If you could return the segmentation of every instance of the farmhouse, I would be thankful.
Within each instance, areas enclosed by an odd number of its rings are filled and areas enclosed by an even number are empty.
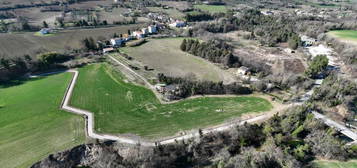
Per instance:
[[[103,48],[103,53],[109,53],[114,52],[114,48],[110,47],[111,48]]]
[[[149,32],[148,28],[142,28],[141,30],[143,35],[147,35]]]
[[[187,24],[183,21],[177,20],[176,21],[168,25],[171,27],[185,27],[186,25]]]
[[[142,31],[134,31],[132,35],[138,39],[144,38],[145,36]]]
[[[239,75],[248,75],[250,72],[249,68],[245,67],[246,66],[242,66],[239,68],[238,69],[236,74]]]
[[[315,39],[304,35],[300,37],[301,39],[302,44],[304,47],[308,47],[313,45],[318,41]]]
[[[161,93],[164,93],[165,91],[166,84],[156,84],[155,87],[156,90]]]
[[[118,47],[122,45],[124,41],[122,38],[114,38],[110,40],[111,45],[114,47]]]
[[[157,32],[157,29],[155,25],[150,25],[152,26],[148,26],[148,31],[151,35],[152,34]]]
[[[51,28],[44,28],[40,30],[39,33],[43,35],[48,34],[49,34],[53,31],[52,30]]]

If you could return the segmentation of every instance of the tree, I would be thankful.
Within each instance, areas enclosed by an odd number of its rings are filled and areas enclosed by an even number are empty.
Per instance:
[[[298,35],[294,35],[290,37],[288,41],[288,45],[290,49],[291,47],[291,49],[296,50],[301,43],[300,37]]]
[[[46,21],[43,21],[43,26],[44,28],[48,28],[49,27]]]
[[[180,47],[180,48],[182,51],[186,51],[186,42],[187,44],[186,39],[184,39],[181,44]]]
[[[328,65],[329,60],[328,59],[326,55],[316,55],[318,56],[314,57],[308,68],[305,72],[305,74],[312,78],[316,78],[323,70],[325,70]]]
[[[97,45],[95,41],[92,37],[88,37],[90,38],[86,38],[83,40],[82,41],[83,46],[88,50],[96,50],[98,49]]]
[[[2,58],[0,60],[0,65],[6,69],[9,69],[10,67],[10,61],[8,59]]]
[[[56,52],[47,52],[49,53],[45,53],[37,55],[37,59],[38,59],[40,63],[47,66],[64,60],[64,56],[60,54],[59,54]]]

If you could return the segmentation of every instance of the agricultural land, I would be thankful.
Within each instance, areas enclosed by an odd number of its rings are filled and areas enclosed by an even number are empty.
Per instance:
[[[352,168],[357,167],[357,162],[356,160],[352,160],[350,161],[345,162],[337,161],[316,161],[314,162],[316,167],[319,168]]]
[[[80,116],[63,111],[59,109],[66,88],[72,76],[69,72],[46,77],[32,79],[25,81],[21,84],[12,86],[3,86],[0,89],[0,143],[0,159],[2,168],[27,167],[51,153],[69,148],[85,142],[84,119]]]
[[[218,98],[202,98],[183,100],[177,103],[169,104],[160,104],[152,91],[140,86],[126,82],[122,74],[113,71],[113,69],[104,64],[95,64],[79,69],[80,74],[78,81],[75,87],[71,103],[72,106],[88,110],[94,113],[95,123],[95,127],[97,131],[103,133],[119,134],[131,133],[149,138],[152,138],[173,135],[179,131],[196,129],[222,123],[222,122],[247,113],[256,113],[268,111],[273,107],[266,99],[250,96]]]
[[[179,77],[192,76],[200,80],[206,80],[218,82],[218,81],[222,81],[225,83],[229,83],[235,80],[233,75],[220,68],[214,64],[200,58],[184,52],[180,50],[180,45],[183,39],[184,38],[168,38],[164,39],[151,39],[146,43],[140,46],[136,47],[127,47],[119,49],[124,53],[134,58],[133,62],[138,64],[142,66],[147,66],[154,69],[152,73],[144,72],[147,74],[147,78],[151,78],[156,77],[157,73],[163,73],[170,76],[175,76]]]
[[[129,30],[133,30],[141,25],[136,24],[134,25],[128,25],[111,27],[107,28],[85,29],[73,29],[63,30],[55,33],[49,36],[40,36],[36,35],[32,32],[28,32],[7,34],[0,34],[0,43],[3,45],[0,45],[0,54],[4,57],[20,57],[26,54],[31,55],[35,55],[39,53],[47,52],[51,51],[64,52],[73,49],[78,49],[82,48],[82,40],[87,37],[93,37],[98,38],[100,37],[105,38],[109,38],[115,33],[119,34],[121,33],[125,33]]]

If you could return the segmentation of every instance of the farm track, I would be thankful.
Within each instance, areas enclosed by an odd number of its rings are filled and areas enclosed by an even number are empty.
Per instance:
[[[228,130],[238,125],[242,125],[245,123],[252,123],[262,121],[270,118],[271,114],[262,115],[238,122],[233,122],[227,123],[214,127],[207,128],[202,130],[201,133],[197,132],[180,136],[171,137],[167,139],[164,139],[153,142],[137,139],[119,136],[106,134],[99,134],[95,133],[94,126],[94,116],[92,112],[70,106],[69,103],[77,80],[80,73],[76,70],[69,70],[65,72],[75,73],[68,87],[61,105],[61,108],[69,112],[85,116],[86,123],[85,130],[88,137],[95,139],[104,140],[108,140],[117,141],[122,143],[131,144],[135,145],[138,144],[145,146],[154,146],[158,144],[166,144],[175,143],[176,141],[185,140],[209,133],[223,131]],[[148,82],[144,77],[138,74],[129,67],[110,56],[108,57],[129,71],[134,75],[142,79],[149,88],[154,91],[156,96],[158,94],[155,90],[153,85]],[[161,103],[169,103],[163,101]]]
[[[65,72],[75,73],[66,91],[65,95],[61,104],[61,108],[69,112],[84,116],[86,121],[85,130],[87,136],[94,139],[118,141],[118,142],[135,145],[138,144],[145,146],[155,146],[159,144],[169,144],[174,143],[178,141],[185,140],[207,134],[215,132],[225,131],[234,128],[235,126],[242,125],[246,123],[253,123],[269,119],[272,115],[272,113],[262,115],[258,116],[238,122],[233,122],[225,123],[221,125],[213,127],[202,129],[200,133],[198,131],[189,134],[162,139],[154,142],[120,136],[105,134],[99,134],[95,133],[94,128],[94,117],[92,112],[70,106],[69,103],[76,83],[79,75],[79,72],[76,70],[70,70],[66,71],[61,71],[42,74],[29,77],[33,78]],[[173,103],[169,102],[162,101],[159,97],[159,95],[152,84],[147,81],[144,77],[137,73],[129,67],[119,61],[110,55],[109,58],[118,64],[126,69],[134,75],[143,80],[145,84],[153,91],[162,104]],[[313,112],[316,119],[326,118],[326,116]],[[287,106],[300,105],[308,99],[305,99],[301,102],[297,103],[293,103]],[[207,95],[210,97],[224,97],[228,95]],[[201,96],[194,96],[189,99],[195,98]],[[349,129],[345,128],[342,130],[349,131]],[[357,143],[355,141],[351,143]],[[311,95],[307,96],[310,97]]]

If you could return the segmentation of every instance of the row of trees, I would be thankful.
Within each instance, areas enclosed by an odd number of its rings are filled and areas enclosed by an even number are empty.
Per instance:
[[[229,67],[238,67],[239,63],[237,59],[233,57],[230,46],[225,43],[221,41],[216,40],[212,40],[208,42],[201,42],[197,39],[184,39],[180,46],[181,50],[189,53],[203,58],[215,63],[221,63]]]
[[[176,84],[179,88],[178,92],[176,92],[174,96],[178,97],[179,98],[184,98],[189,97],[194,95],[217,94],[249,94],[253,92],[249,89],[249,88],[241,86],[240,84],[234,83],[226,85],[223,84],[223,82],[200,81],[196,81],[188,78],[172,77],[165,76],[165,75],[160,73],[159,75],[158,73],[158,78],[160,82],[168,84],[168,85],[172,84]]]

